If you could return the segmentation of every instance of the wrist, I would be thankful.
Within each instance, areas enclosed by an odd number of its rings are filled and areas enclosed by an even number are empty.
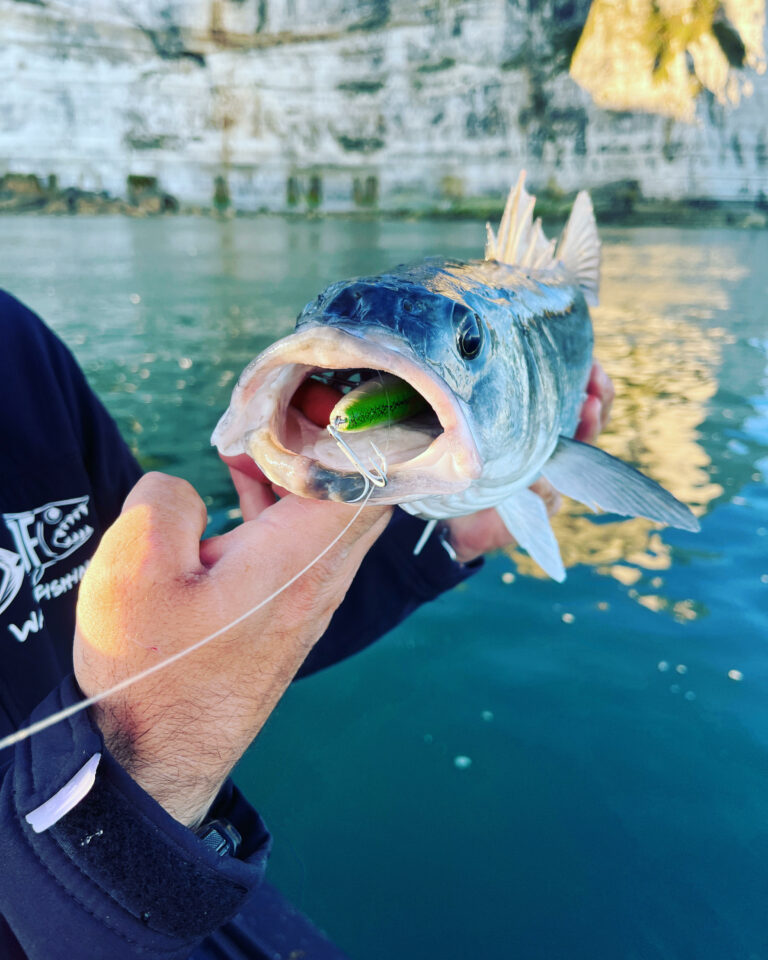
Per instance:
[[[138,733],[133,725],[126,722],[114,706],[98,704],[90,708],[91,716],[100,730],[107,750],[137,785],[149,795],[177,821],[193,830],[201,824],[236,760],[226,764],[217,750],[215,763],[205,764],[201,761],[200,750],[178,738],[166,739],[162,748],[158,747],[154,738]]]

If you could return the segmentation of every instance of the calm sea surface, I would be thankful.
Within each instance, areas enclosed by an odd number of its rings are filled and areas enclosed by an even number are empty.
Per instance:
[[[618,387],[614,421],[601,442],[605,448],[634,462],[691,504],[703,522],[701,535],[658,529],[643,520],[588,519],[572,504],[557,521],[569,578],[562,586],[542,578],[525,557],[494,555],[473,582],[424,609],[367,653],[292,688],[239,768],[237,777],[277,837],[270,877],[358,960],[463,960],[486,957],[562,960],[763,960],[768,951],[768,233],[667,229],[605,230],[602,306],[594,312],[598,354]],[[469,223],[171,219],[5,218],[2,222],[0,283],[40,312],[72,348],[143,464],[188,478],[206,498],[215,530],[233,522],[234,493],[207,440],[242,367],[272,340],[289,331],[300,308],[330,281],[434,253],[473,257],[482,252],[483,226]]]

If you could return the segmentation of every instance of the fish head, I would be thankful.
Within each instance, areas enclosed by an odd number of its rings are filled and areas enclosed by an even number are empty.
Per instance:
[[[319,325],[334,327],[410,356],[442,382],[464,417],[484,462],[497,457],[500,447],[507,451],[524,441],[537,370],[523,332],[511,319],[517,308],[515,287],[525,293],[526,279],[504,266],[496,288],[472,264],[433,258],[389,274],[334,283],[304,308],[297,321],[297,331]]]
[[[448,384],[454,395],[468,404],[472,402],[476,387],[493,353],[493,344],[479,311],[461,300],[400,277],[387,275],[381,277],[365,278],[334,284],[303,310],[298,319],[297,330],[319,325],[345,330],[355,336],[373,339],[397,351],[409,353]]]
[[[245,369],[234,391],[230,407],[215,430],[212,441],[224,455],[249,454],[271,481],[303,496],[348,501],[358,499],[367,488],[364,478],[325,429],[312,424],[289,403],[297,388],[309,377],[340,371],[371,377],[385,371],[405,380],[428,402],[429,413],[398,424],[383,425],[345,438],[361,463],[375,462],[372,443],[385,455],[387,484],[372,495],[377,503],[399,503],[431,496],[450,496],[465,490],[482,474],[485,461],[515,442],[513,406],[521,401],[507,381],[514,376],[515,358],[503,357],[498,328],[502,307],[426,263],[418,269],[334,283],[300,312],[295,333],[272,345]]]

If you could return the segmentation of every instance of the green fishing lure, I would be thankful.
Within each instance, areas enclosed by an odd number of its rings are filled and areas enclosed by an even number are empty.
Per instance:
[[[410,384],[390,374],[381,374],[347,393],[336,405],[331,412],[329,422],[336,430],[349,432],[369,429],[379,426],[401,421],[429,409],[427,402]]]

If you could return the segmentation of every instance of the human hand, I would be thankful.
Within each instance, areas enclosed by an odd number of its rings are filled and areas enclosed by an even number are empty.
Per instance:
[[[75,675],[85,696],[93,695],[192,645],[232,622],[283,585],[340,535],[356,511],[351,505],[305,500],[288,494],[277,504],[268,489],[245,488],[247,521],[225,535],[200,542],[207,521],[205,506],[193,487],[182,480],[154,472],[143,477],[129,494],[120,517],[104,536],[80,587],[74,650]],[[262,726],[339,604],[368,549],[386,525],[391,508],[368,507],[333,548],[291,587],[212,641],[183,659],[95,705],[92,710],[108,747],[133,778],[173,816],[189,827],[201,822],[224,779]]]

